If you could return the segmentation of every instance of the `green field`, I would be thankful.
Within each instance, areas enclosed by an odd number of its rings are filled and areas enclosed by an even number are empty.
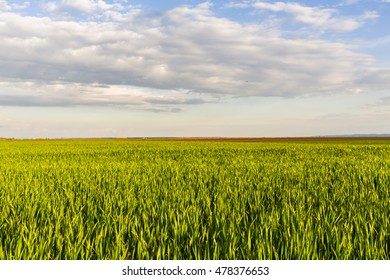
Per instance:
[[[0,142],[0,259],[78,259],[286,259],[333,259],[344,260],[349,259],[390,260],[390,141],[293,143],[231,143],[107,140],[71,140],[29,141],[5,140]]]

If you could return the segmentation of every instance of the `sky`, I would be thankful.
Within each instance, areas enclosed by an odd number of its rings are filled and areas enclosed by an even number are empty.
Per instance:
[[[160,1],[92,0],[22,1],[0,0],[0,137],[27,138],[117,137],[284,137],[352,134],[375,134],[390,133],[390,0],[276,1],[239,0],[233,1]]]

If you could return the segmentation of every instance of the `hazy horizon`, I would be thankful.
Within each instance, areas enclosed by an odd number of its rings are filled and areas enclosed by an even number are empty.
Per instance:
[[[99,140],[110,139],[114,140],[117,139],[142,140],[155,139],[201,139],[199,140],[206,139],[257,139],[298,139],[321,138],[325,139],[330,138],[347,138],[345,139],[362,138],[378,139],[382,138],[387,140],[390,136],[390,133],[384,133],[380,134],[354,134],[324,135],[302,136],[294,136],[296,137],[286,136],[270,137],[266,136],[256,137],[227,136],[169,136],[147,136],[149,137],[142,136],[120,137],[111,136],[101,137],[96,136],[94,137],[37,137],[33,138],[13,137],[1,137],[0,135],[0,140],[75,140],[79,139],[82,140],[95,139]]]
[[[22,139],[41,138],[162,137],[299,137],[360,134],[389,134],[390,122],[390,35],[388,29],[390,25],[390,0],[276,1],[157,1],[95,0],[19,1],[0,1],[0,137]]]

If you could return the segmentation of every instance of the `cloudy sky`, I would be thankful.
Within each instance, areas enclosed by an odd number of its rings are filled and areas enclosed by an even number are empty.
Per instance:
[[[305,136],[362,133],[390,133],[390,0],[272,1],[241,0],[233,1],[160,1],[92,0],[24,1],[0,0],[0,137],[32,138],[37,137],[127,137],[176,136],[247,136],[255,137],[278,136]]]

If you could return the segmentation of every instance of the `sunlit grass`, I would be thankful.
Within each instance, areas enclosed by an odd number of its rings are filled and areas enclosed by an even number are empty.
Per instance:
[[[0,259],[390,259],[390,144],[368,143],[233,143],[118,141],[112,140],[74,141],[0,141]]]

